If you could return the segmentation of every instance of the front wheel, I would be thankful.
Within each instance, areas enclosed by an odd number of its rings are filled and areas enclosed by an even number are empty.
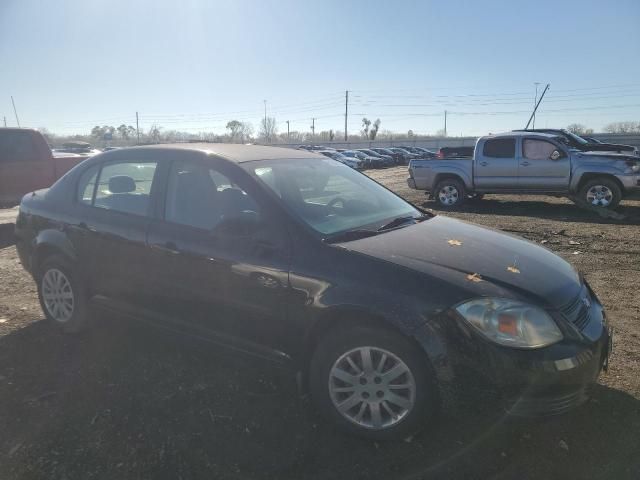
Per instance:
[[[454,208],[464,203],[466,196],[464,185],[460,180],[453,178],[448,178],[438,182],[434,190],[433,195],[436,202],[441,206],[445,208]]]
[[[346,431],[366,438],[382,440],[405,438],[421,429],[437,410],[438,400],[435,378],[424,354],[406,338],[399,334],[387,330],[358,326],[346,330],[342,329],[329,334],[320,342],[313,355],[310,371],[310,388],[313,400],[322,414]]]
[[[595,178],[584,183],[578,193],[578,198],[579,202],[587,206],[599,208],[605,208],[612,209],[619,205],[622,198],[622,193],[620,188],[616,182],[608,178]]]

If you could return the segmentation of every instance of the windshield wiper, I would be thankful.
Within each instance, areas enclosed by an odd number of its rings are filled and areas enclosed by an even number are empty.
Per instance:
[[[372,236],[379,234],[380,232],[375,230],[359,229],[353,229],[332,235],[324,239],[324,243],[335,243],[347,241],[355,240]]]
[[[404,216],[395,218],[386,224],[378,228],[377,232],[388,230],[402,225],[411,221],[417,223],[425,219],[430,217],[426,215],[423,215],[418,217],[410,216]]]

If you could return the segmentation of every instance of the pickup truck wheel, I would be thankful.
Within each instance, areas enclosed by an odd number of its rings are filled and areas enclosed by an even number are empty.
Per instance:
[[[604,208],[612,209],[618,206],[622,198],[622,193],[620,188],[616,182],[607,178],[595,178],[584,183],[580,189],[578,196],[580,202],[589,207]]]
[[[39,274],[37,279],[38,295],[41,306],[47,320],[51,323],[56,325],[67,333],[76,333],[85,329],[88,325],[88,311],[87,300],[84,286],[78,279],[73,264],[61,255],[51,255],[45,259],[39,269]]]
[[[441,206],[447,208],[452,208],[461,205],[466,199],[466,195],[464,186],[461,181],[454,178],[448,178],[438,182],[434,190],[433,196],[436,202]]]

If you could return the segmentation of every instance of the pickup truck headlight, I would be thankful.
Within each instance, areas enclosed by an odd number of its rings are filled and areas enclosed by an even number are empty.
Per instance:
[[[563,336],[553,319],[543,310],[537,307],[509,299],[495,298],[478,298],[458,305],[455,309],[464,319],[489,340],[501,345],[510,347],[531,349],[544,347],[562,340]]]

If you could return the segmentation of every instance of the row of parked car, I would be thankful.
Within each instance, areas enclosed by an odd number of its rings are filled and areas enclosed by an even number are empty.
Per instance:
[[[384,168],[399,165],[406,165],[412,160],[436,158],[438,154],[425,148],[412,146],[376,148],[348,149],[337,149],[329,147],[317,145],[301,145],[297,148],[322,154],[328,157],[341,162],[355,169],[378,168]]]

